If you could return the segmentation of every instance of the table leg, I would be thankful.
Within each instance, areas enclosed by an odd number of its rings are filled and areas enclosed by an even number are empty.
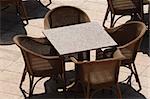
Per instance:
[[[66,78],[65,67],[65,63],[64,59],[66,59],[62,56],[60,56],[60,57],[62,61],[62,72],[63,70],[62,76],[64,84],[63,89],[63,91],[66,99],[67,96],[66,91],[66,85],[67,87],[66,81],[67,79]]]

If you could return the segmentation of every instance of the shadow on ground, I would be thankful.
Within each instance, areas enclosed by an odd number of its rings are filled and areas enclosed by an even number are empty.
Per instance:
[[[24,24],[22,19],[21,18],[17,13],[16,7],[12,5],[9,5],[7,8],[1,11],[0,20],[0,45],[6,45],[13,44],[13,38],[15,35],[24,34],[22,35],[27,35],[27,33],[25,29],[25,24]],[[45,15],[49,9],[41,3],[37,1],[32,0],[28,0],[23,2],[26,8],[29,20],[34,19],[40,18],[44,18]]]
[[[66,97],[63,93],[59,93],[55,91],[51,92],[50,92],[39,94],[34,95],[29,99],[54,99],[59,98],[66,99],[64,98],[73,99],[77,99],[84,98],[84,95],[80,93],[67,92]],[[120,86],[123,99],[146,99],[146,97],[140,93],[138,92],[134,89],[128,85],[124,84],[121,83]],[[94,99],[117,99],[115,92],[114,94],[114,89],[113,91],[109,90],[100,90],[96,92],[92,97]],[[30,98],[25,98],[28,99]]]
[[[140,47],[140,51],[144,52],[143,53],[148,55],[149,57],[150,55],[150,29],[149,31],[147,30],[145,34],[142,42]]]
[[[12,40],[15,35],[22,34],[26,34],[26,29],[25,31],[24,25],[22,21],[19,16],[16,15],[15,12],[13,13],[14,12],[10,12],[10,9],[13,11],[15,10],[14,7],[10,7],[7,9],[4,10],[6,11],[1,11],[0,22],[0,45],[11,44],[13,44],[13,41]]]
[[[30,99],[54,99],[58,98],[65,99],[65,98],[72,99],[81,99],[81,98],[83,99],[84,97],[82,90],[77,90],[80,92],[74,91],[75,92],[71,91],[73,92],[68,92],[65,94],[61,92],[58,92],[57,89],[59,88],[63,88],[61,87],[63,82],[61,80],[56,83],[56,81],[52,79],[47,80],[44,84],[45,89],[45,93],[37,94],[32,96]],[[123,83],[120,83],[119,85],[120,87],[123,99],[146,99],[146,97],[140,93],[135,90],[135,89],[128,85]],[[95,94],[95,90],[92,90],[94,93],[92,97],[94,99],[116,99],[117,97],[115,93],[115,88],[112,88],[112,90],[100,90],[96,91],[96,92]],[[73,71],[68,71],[70,72],[67,72],[69,76],[65,75],[67,76],[67,79],[74,78],[75,74],[72,75]],[[25,98],[28,99],[30,98]],[[69,81],[68,83],[70,83]]]
[[[140,48],[143,53],[149,55],[150,57],[150,11],[149,13],[145,13],[144,16],[144,22],[146,25],[148,29],[145,34],[143,40],[141,44],[141,47]],[[149,25],[149,26],[148,27],[148,25]]]
[[[42,4],[43,3],[36,1],[38,0],[27,0],[23,2],[27,11],[27,15],[29,20],[34,19],[40,18],[44,18],[45,14],[51,9],[46,8],[48,7]]]

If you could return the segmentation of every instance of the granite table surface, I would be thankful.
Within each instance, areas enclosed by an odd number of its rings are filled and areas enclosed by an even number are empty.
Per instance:
[[[83,23],[81,24],[72,25],[56,28],[45,30],[43,30],[43,32],[44,34],[51,43],[56,49],[59,53],[60,55],[69,54],[71,53],[85,51],[94,49],[103,48],[111,46],[114,46],[118,44],[109,36],[109,35],[99,23],[94,21],[94,22]]]

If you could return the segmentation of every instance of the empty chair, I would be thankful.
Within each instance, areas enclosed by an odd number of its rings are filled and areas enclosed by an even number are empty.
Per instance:
[[[120,49],[122,53],[127,59],[123,60],[121,63],[121,65],[126,67],[130,69],[131,71],[131,75],[129,75],[127,83],[129,83],[131,86],[131,79],[132,75],[134,75],[137,83],[138,83],[139,87],[139,90],[141,90],[141,86],[137,71],[136,69],[135,62],[134,63],[137,53],[137,52],[143,38],[144,33],[145,35],[146,28],[145,24],[141,22],[136,21],[132,21],[114,28],[106,29],[106,30],[118,44],[118,48]]]
[[[105,27],[105,23],[110,12],[110,19],[111,17],[110,23],[110,27],[114,27],[114,26],[117,21],[118,20],[122,17],[128,15],[132,16],[131,17],[131,20],[134,20],[138,18],[138,20],[142,20],[142,0],[107,0],[108,6],[105,16],[103,23],[104,28]],[[116,15],[120,15],[121,16],[116,19],[115,18]]]
[[[117,95],[119,99],[121,98],[121,94],[120,89],[118,85],[118,77],[120,64],[121,60],[125,58],[121,53],[120,50],[116,50],[114,53],[112,58],[103,59],[94,61],[78,61],[73,57],[71,57],[71,60],[75,63],[77,72],[76,75],[77,78],[76,79],[77,81],[76,82],[80,83],[84,89],[84,91],[85,97],[89,99],[96,91],[94,91],[92,95],[90,92],[90,89],[97,89],[112,88],[110,87],[115,86]]]
[[[26,10],[23,4],[23,1],[21,0],[0,0],[0,4],[4,6],[5,5],[11,4],[16,6],[18,13],[22,16],[20,17],[24,17],[27,23],[25,24],[28,24],[28,19]]]
[[[143,13],[144,23],[147,25],[148,29],[148,34],[150,30],[150,18],[149,20],[150,14],[150,0],[143,0]],[[144,6],[147,5],[148,5],[148,9],[147,7],[148,12],[146,14],[144,11]]]
[[[80,9],[75,7],[69,6],[59,6],[61,7],[57,7],[49,11],[46,15],[44,19],[44,28],[47,29],[60,27],[70,25],[78,24],[88,22],[90,22],[90,20],[87,14]]]
[[[90,22],[90,20],[87,14],[80,9],[75,7],[69,6],[59,6],[61,7],[57,7],[49,11],[46,15],[44,19],[44,28],[46,29],[57,28],[59,27],[71,25],[84,23],[86,22]],[[82,60],[84,58],[82,54],[83,53],[79,53],[78,54],[74,54],[74,55],[72,54],[70,55],[77,56]],[[91,52],[86,52],[86,59],[90,60],[89,59],[90,57],[89,53]],[[69,57],[67,60],[67,57],[65,61],[69,61]]]
[[[27,97],[27,90],[26,92],[23,88],[22,90],[22,85],[25,79],[27,72],[29,76],[29,93],[28,91],[29,97],[33,95],[33,91],[35,86],[36,86],[37,82],[41,80],[42,78],[47,77],[54,78],[54,79],[59,76],[61,77],[62,75],[62,61],[59,57],[57,52],[49,43],[45,43],[45,39],[38,38],[34,38],[24,35],[18,35],[13,38],[13,39],[16,45],[21,49],[22,55],[24,59],[25,65],[23,73],[20,84],[20,88],[24,96]],[[37,77],[41,77],[35,82],[34,83],[34,78]]]

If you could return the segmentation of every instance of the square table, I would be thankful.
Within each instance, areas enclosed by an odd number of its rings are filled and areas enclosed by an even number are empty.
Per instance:
[[[72,25],[56,28],[45,30],[43,32],[44,34],[51,43],[59,53],[61,55],[63,55],[78,52],[90,50],[94,50],[95,49],[108,47],[117,45],[117,44],[111,37],[103,28],[99,23],[94,21],[94,22],[83,23],[81,24]]]
[[[51,43],[53,45],[60,55],[61,58],[62,56],[63,68],[63,75],[65,87],[64,91],[65,90],[66,92],[66,79],[65,68],[65,64],[63,60],[64,60],[63,56],[67,54],[71,54],[72,53],[85,51],[92,50],[96,49],[101,48],[109,47],[117,45],[117,44],[102,27],[98,22],[87,22],[89,23],[84,23],[80,24],[72,25],[56,28],[54,28],[46,30],[43,31],[44,34]]]

